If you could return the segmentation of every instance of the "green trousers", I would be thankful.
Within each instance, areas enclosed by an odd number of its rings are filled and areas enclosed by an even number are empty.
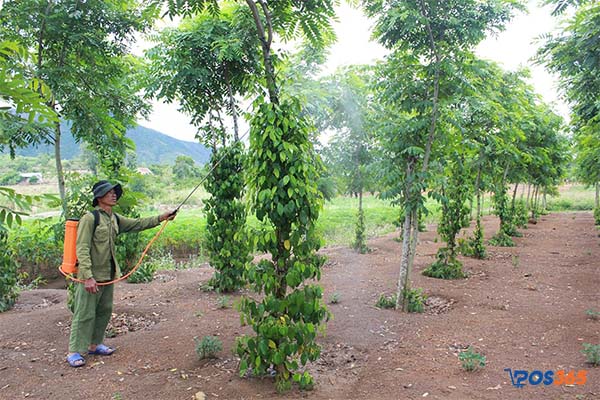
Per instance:
[[[87,354],[90,344],[100,344],[103,342],[106,329],[111,317],[113,306],[113,300],[114,284],[98,287],[98,292],[94,294],[87,293],[83,284],[77,284],[75,295],[74,310],[71,327],[69,346],[69,353],[76,353]]]

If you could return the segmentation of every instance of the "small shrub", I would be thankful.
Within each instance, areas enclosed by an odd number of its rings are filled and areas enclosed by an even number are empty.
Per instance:
[[[600,320],[600,311],[594,311],[593,309],[589,309],[585,311],[585,312],[589,319],[597,321],[598,320]]]
[[[423,293],[421,288],[417,288],[413,289],[409,289],[407,292],[406,290],[404,296],[408,301],[408,312],[418,313],[422,313],[424,311],[424,307],[427,296]]]
[[[482,232],[476,230],[474,233],[474,237],[470,237],[466,239],[458,239],[458,253],[468,257],[479,259],[483,259],[487,258],[487,251],[483,243],[482,237],[478,237],[478,232]]]
[[[486,364],[486,357],[478,353],[473,351],[470,346],[466,351],[461,352],[458,357],[462,364],[462,368],[467,371],[475,371],[481,368],[484,368]]]
[[[441,279],[460,279],[466,277],[462,269],[462,263],[455,258],[450,256],[446,248],[439,248],[437,255],[437,260],[421,273],[426,276]]]
[[[516,245],[515,244],[511,237],[505,233],[501,231],[500,231],[489,240],[489,245],[499,247],[513,247]]]
[[[587,362],[593,365],[594,366],[599,366],[600,364],[600,344],[596,345],[594,345],[589,343],[585,343],[583,344],[584,350],[583,348],[582,352],[587,358]]]
[[[222,343],[217,337],[213,336],[204,336],[200,341],[196,336],[194,339],[196,345],[195,349],[197,355],[200,360],[208,358],[216,358],[216,354],[223,349]]]
[[[596,207],[593,212],[595,223],[595,225],[600,225],[600,207]]]
[[[203,292],[211,292],[215,291],[215,287],[213,286],[212,279],[209,280],[209,281],[199,284],[198,289]]]
[[[312,390],[314,386],[314,380],[312,376],[307,372],[303,372],[305,373],[295,373],[293,376],[293,381],[297,383],[302,390]]]
[[[154,273],[156,272],[157,268],[156,264],[147,262],[140,265],[138,269],[131,275],[127,279],[128,282],[133,284],[144,283],[148,283],[152,281],[154,277]]]
[[[335,292],[330,296],[329,301],[332,304],[338,304],[340,301],[340,294],[337,292]]]
[[[58,238],[56,229],[48,219],[36,220],[12,230],[10,234],[11,238],[7,248],[14,253],[17,261],[20,265],[20,270],[25,271],[32,276],[38,275],[43,271],[54,270],[56,260],[62,258],[62,238]],[[64,232],[64,225],[60,225],[60,229]]]
[[[217,300],[217,304],[219,308],[223,309],[231,307],[230,306],[229,301],[229,297],[224,295],[225,296],[220,296]]]
[[[381,294],[378,300],[375,305],[376,307],[381,308],[388,309],[395,308],[396,302],[396,296],[394,295],[388,297],[383,294]]]

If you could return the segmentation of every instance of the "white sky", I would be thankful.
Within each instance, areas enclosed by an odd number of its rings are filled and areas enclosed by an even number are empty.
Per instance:
[[[566,118],[568,117],[568,108],[559,98],[555,79],[540,66],[534,66],[530,60],[535,54],[538,46],[535,42],[540,35],[553,31],[558,25],[558,20],[550,15],[551,7],[539,8],[539,0],[529,0],[529,14],[519,14],[509,24],[506,30],[495,37],[488,37],[477,47],[476,52],[480,57],[498,62],[506,69],[514,70],[524,65],[530,68],[532,77],[530,82],[545,101],[555,105],[555,110]],[[325,73],[333,72],[338,67],[344,65],[372,63],[386,54],[386,50],[370,39],[372,24],[360,11],[343,3],[338,9],[339,22],[335,26],[338,42],[331,48],[329,59],[325,66]],[[194,141],[196,129],[189,124],[189,118],[177,111],[178,104],[155,103],[153,111],[148,121],[138,121],[142,125],[154,129],[182,140]]]

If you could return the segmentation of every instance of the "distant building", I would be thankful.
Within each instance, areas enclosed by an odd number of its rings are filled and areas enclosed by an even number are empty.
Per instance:
[[[43,177],[42,173],[20,173],[20,175],[21,179],[19,183],[24,184],[35,184],[42,183],[43,181]]]
[[[144,175],[154,175],[152,171],[148,168],[144,167],[138,167],[136,171],[141,174]]]

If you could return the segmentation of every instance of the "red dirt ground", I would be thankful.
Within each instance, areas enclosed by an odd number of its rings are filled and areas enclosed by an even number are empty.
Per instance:
[[[530,225],[514,248],[489,248],[489,260],[463,259],[469,279],[446,281],[424,277],[419,273],[433,260],[437,247],[435,229],[421,234],[412,285],[422,288],[431,297],[425,314],[406,314],[391,310],[379,310],[374,305],[381,293],[392,294],[395,290],[401,245],[390,235],[369,241],[373,252],[361,256],[342,246],[322,250],[330,258],[322,273],[326,299],[338,292],[340,302],[327,305],[335,317],[327,325],[326,335],[318,339],[323,349],[321,359],[309,367],[317,382],[313,391],[302,392],[296,389],[278,396],[271,378],[240,378],[237,373],[238,362],[231,351],[235,337],[249,330],[240,326],[238,313],[232,308],[217,308],[218,294],[201,292],[197,287],[211,277],[211,268],[163,272],[152,284],[120,284],[116,289],[112,332],[117,335],[105,341],[119,349],[112,357],[90,357],[85,368],[71,369],[65,362],[70,314],[66,307],[66,292],[57,288],[23,292],[14,310],[0,314],[0,399],[42,398],[47,399],[191,399],[200,391],[209,399],[264,399],[293,398],[322,399],[600,399],[600,367],[592,367],[581,352],[583,343],[600,344],[600,321],[591,320],[584,312],[589,309],[600,311],[600,241],[590,213],[567,213],[542,216],[537,225]],[[505,368],[530,370],[587,370],[587,384],[572,386],[543,385],[514,388]],[[193,336],[218,335],[225,347],[216,360],[197,360]],[[469,346],[487,357],[487,367],[477,372],[464,372],[456,355]],[[486,238],[497,230],[497,221],[490,216],[484,219]]]

